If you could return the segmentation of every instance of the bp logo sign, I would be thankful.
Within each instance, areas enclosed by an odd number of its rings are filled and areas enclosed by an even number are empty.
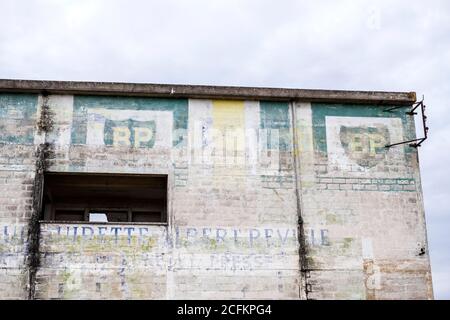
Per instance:
[[[102,108],[88,109],[86,128],[86,144],[91,145],[122,146],[134,148],[157,148],[161,147],[165,148],[172,147],[173,116],[171,111],[147,110],[119,110]],[[85,131],[80,129],[79,131]]]
[[[137,121],[130,119],[123,121],[115,121],[107,119],[105,122],[104,131],[104,137],[105,145],[126,146],[130,146],[138,148],[146,147],[147,148],[153,148],[155,142],[156,126],[155,121]]]
[[[387,150],[384,146],[390,143],[389,132],[387,126],[383,125],[354,127],[342,125],[340,127],[339,135],[340,141],[346,155],[360,166],[370,168],[375,166],[381,161],[385,159]]]

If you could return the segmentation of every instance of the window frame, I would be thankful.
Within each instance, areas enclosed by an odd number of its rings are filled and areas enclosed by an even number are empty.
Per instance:
[[[47,223],[82,224],[108,224],[112,225],[117,224],[156,225],[162,225],[167,226],[169,222],[168,208],[169,202],[169,174],[135,174],[113,173],[99,173],[59,172],[45,172],[44,177],[41,199],[42,207],[40,214],[41,220],[38,220],[42,223]],[[49,175],[60,175],[67,176],[71,175],[76,176],[109,176],[113,177],[118,176],[132,177],[163,178],[165,179],[165,195],[162,209],[155,209],[151,205],[145,207],[141,205],[132,206],[128,205],[133,201],[127,201],[127,203],[122,206],[94,206],[87,202],[83,202],[75,204],[59,202],[47,204],[44,200],[44,192],[46,184],[45,177]],[[127,211],[127,222],[111,221],[89,221],[89,215],[93,210],[102,213],[102,211]],[[56,220],[56,210],[79,211],[84,211],[83,220],[84,221]],[[137,213],[144,212],[151,212],[155,210],[155,212],[160,212],[160,221],[151,221],[139,222],[133,221],[133,212]],[[47,206],[50,206],[49,210],[47,210]]]

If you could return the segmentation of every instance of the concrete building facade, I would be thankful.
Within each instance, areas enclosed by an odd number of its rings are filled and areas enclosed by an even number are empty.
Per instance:
[[[433,295],[417,149],[406,144],[389,147],[384,146],[416,138],[414,118],[407,113],[416,99],[415,93],[373,92],[140,84],[8,80],[0,81],[0,299],[432,299]]]

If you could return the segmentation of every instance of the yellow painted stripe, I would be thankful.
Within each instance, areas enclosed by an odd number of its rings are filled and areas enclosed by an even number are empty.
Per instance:
[[[236,163],[234,164],[240,163],[245,155],[245,110],[244,101],[226,100],[213,100],[212,103],[213,106],[212,111],[213,124],[212,125],[214,132],[213,139],[216,150],[216,155],[220,155],[225,158],[227,164]]]

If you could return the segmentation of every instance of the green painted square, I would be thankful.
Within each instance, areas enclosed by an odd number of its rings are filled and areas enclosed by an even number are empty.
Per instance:
[[[414,121],[405,113],[411,109],[407,106],[396,109],[389,112],[384,111],[384,110],[395,106],[364,105],[356,104],[339,104],[311,103],[312,111],[313,136],[314,150],[321,153],[325,156],[327,155],[326,128],[325,116],[350,117],[369,117],[392,118],[400,118],[403,125],[404,140],[410,140],[415,138]],[[408,153],[415,151],[411,147],[404,145],[403,147],[405,152]]]
[[[267,149],[276,149],[278,146],[273,146],[271,142],[271,138],[272,130],[278,130],[279,138],[279,151],[286,151],[290,150],[291,146],[291,140],[289,108],[289,104],[285,102],[260,101],[260,127],[267,130]]]
[[[38,94],[32,94],[0,93],[0,142],[3,143],[26,144],[33,144],[34,140],[34,135],[36,123],[36,117],[38,98]]]
[[[170,99],[156,98],[134,97],[108,96],[83,96],[79,95],[74,97],[74,104],[73,123],[71,135],[72,144],[86,144],[87,124],[87,116],[89,108],[101,108],[119,110],[143,110],[166,111],[173,111],[173,128],[173,147],[181,147],[186,146],[188,122],[188,99]],[[108,136],[104,139],[106,144],[110,143]],[[127,123],[126,126],[136,124],[134,123]],[[147,146],[153,145],[150,141]],[[151,127],[153,124],[147,124]]]

